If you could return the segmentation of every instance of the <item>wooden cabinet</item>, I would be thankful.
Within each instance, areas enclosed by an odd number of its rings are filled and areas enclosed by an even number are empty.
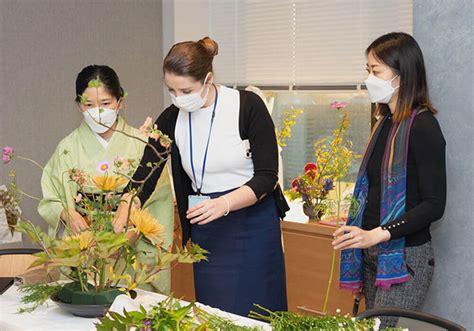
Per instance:
[[[288,303],[290,311],[309,314],[317,314],[322,311],[331,266],[333,233],[336,228],[315,223],[304,224],[284,221],[282,225],[283,241],[284,245],[286,268]],[[334,313],[336,309],[341,309],[342,314],[348,313],[352,314],[353,302],[352,294],[348,291],[339,289],[339,269],[340,251],[337,255],[328,308],[329,313]],[[362,306],[358,311],[362,311]]]
[[[285,255],[288,300],[289,310],[300,313],[316,315],[322,310],[331,265],[332,249],[331,243],[332,239],[333,227],[316,224],[304,224],[284,221],[282,224],[283,240]],[[172,270],[172,291],[175,296],[190,301],[195,299],[193,283],[193,276],[192,265],[183,264],[176,267]],[[339,254],[338,252],[328,308],[330,313],[334,313],[338,307],[344,313],[352,313],[353,299],[350,292],[338,289],[339,269]],[[176,216],[175,239],[175,244],[179,244],[181,236],[178,218]]]

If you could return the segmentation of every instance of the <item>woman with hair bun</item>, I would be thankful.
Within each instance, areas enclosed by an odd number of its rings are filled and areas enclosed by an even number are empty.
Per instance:
[[[171,160],[174,185],[183,234],[183,245],[190,239],[209,252],[208,260],[194,265],[194,276],[197,301],[226,311],[245,316],[258,304],[270,309],[279,311],[287,309],[284,259],[282,249],[280,220],[289,209],[278,183],[278,153],[274,125],[265,105],[258,95],[251,92],[232,89],[215,83],[212,62],[218,51],[218,44],[207,36],[197,42],[188,41],[175,44],[168,53],[163,64],[164,81],[169,91],[173,104],[164,110],[155,122],[158,128],[172,139]],[[151,149],[147,148],[134,178],[138,181],[145,179],[151,170],[145,164],[157,161]],[[142,204],[147,201],[162,169],[152,174],[138,198]],[[116,231],[121,231],[126,221],[127,210],[131,199],[131,194],[120,207],[115,220]],[[158,151],[164,152],[164,148],[157,142],[150,140]]]

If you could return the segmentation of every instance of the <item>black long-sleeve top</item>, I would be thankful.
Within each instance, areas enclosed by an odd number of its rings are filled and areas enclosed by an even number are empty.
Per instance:
[[[260,97],[252,92],[244,91],[239,91],[240,95],[239,126],[239,132],[242,140],[249,140],[254,168],[254,176],[245,184],[251,188],[259,200],[273,193],[282,219],[289,207],[278,184],[278,151],[275,133],[274,125],[269,113]],[[183,245],[190,239],[190,224],[185,215],[188,208],[188,196],[196,194],[192,188],[191,180],[183,168],[179,147],[175,143],[175,129],[179,112],[178,108],[173,105],[163,111],[156,121],[157,128],[173,140],[171,147],[171,164],[174,187],[183,235]],[[142,181],[147,177],[151,170],[147,165],[149,162],[153,163],[158,161],[156,156],[151,147],[147,146],[139,166],[133,177],[134,181]],[[150,197],[162,172],[162,167],[159,167],[144,185],[143,190],[138,196],[142,204]],[[161,153],[166,151],[158,142],[150,138],[149,142]],[[127,191],[140,185],[136,183],[128,185]]]
[[[382,227],[390,232],[392,240],[405,237],[405,246],[417,246],[431,240],[430,229],[431,223],[441,218],[444,212],[446,200],[446,180],[445,141],[438,123],[433,114],[427,110],[416,116],[410,133],[408,150],[407,167],[406,213]],[[370,230],[380,226],[381,167],[384,151],[392,122],[390,116],[384,123],[368,163],[368,169],[369,189],[367,203],[364,211],[362,228],[366,230]]]

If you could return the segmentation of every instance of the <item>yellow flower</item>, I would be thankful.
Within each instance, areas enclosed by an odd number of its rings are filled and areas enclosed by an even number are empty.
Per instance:
[[[103,191],[114,191],[119,187],[122,185],[126,184],[128,181],[126,177],[114,175],[98,176],[97,175],[92,177],[93,182],[97,188]]]
[[[157,244],[161,242],[161,237],[164,232],[164,228],[148,211],[135,208],[131,210],[130,220],[135,227],[135,231],[142,234],[154,244]]]
[[[77,235],[73,236],[73,239],[79,240],[79,244],[80,248],[81,251],[89,248],[93,246],[95,243],[94,237],[92,232],[88,230],[82,232]]]

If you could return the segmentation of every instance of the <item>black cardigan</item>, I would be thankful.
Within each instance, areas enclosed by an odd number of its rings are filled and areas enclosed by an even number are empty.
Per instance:
[[[418,114],[415,119],[410,133],[408,150],[407,165],[406,213],[382,227],[391,233],[391,239],[398,239],[405,236],[405,246],[417,246],[425,243],[431,239],[430,228],[431,223],[441,218],[444,212],[446,201],[446,180],[445,141],[439,125],[433,114],[427,110]],[[369,160],[368,165],[369,191],[362,226],[366,231],[380,226],[381,165],[386,143],[392,123],[391,119],[387,118],[383,126]]]
[[[254,165],[254,176],[246,185],[252,189],[259,200],[263,199],[270,193],[274,194],[280,217],[284,217],[289,208],[278,182],[278,150],[274,125],[269,113],[260,97],[252,92],[240,91],[239,131],[242,140],[248,139],[252,150],[252,158]],[[183,168],[180,153],[175,141],[175,131],[179,110],[176,106],[170,105],[158,118],[155,123],[159,129],[173,140],[171,147],[171,166],[175,193],[182,230],[182,245],[186,244],[190,237],[190,223],[186,216],[188,208],[188,196],[196,194],[193,190],[191,180]],[[139,166],[133,177],[137,181],[143,181],[151,170],[146,164],[156,162],[157,158],[151,147],[147,146]],[[156,184],[164,168],[159,166],[149,178],[138,197],[143,205],[155,190]],[[157,141],[150,138],[149,142],[161,153],[166,151]],[[136,188],[140,185],[132,183],[126,188],[126,192],[132,188]]]

